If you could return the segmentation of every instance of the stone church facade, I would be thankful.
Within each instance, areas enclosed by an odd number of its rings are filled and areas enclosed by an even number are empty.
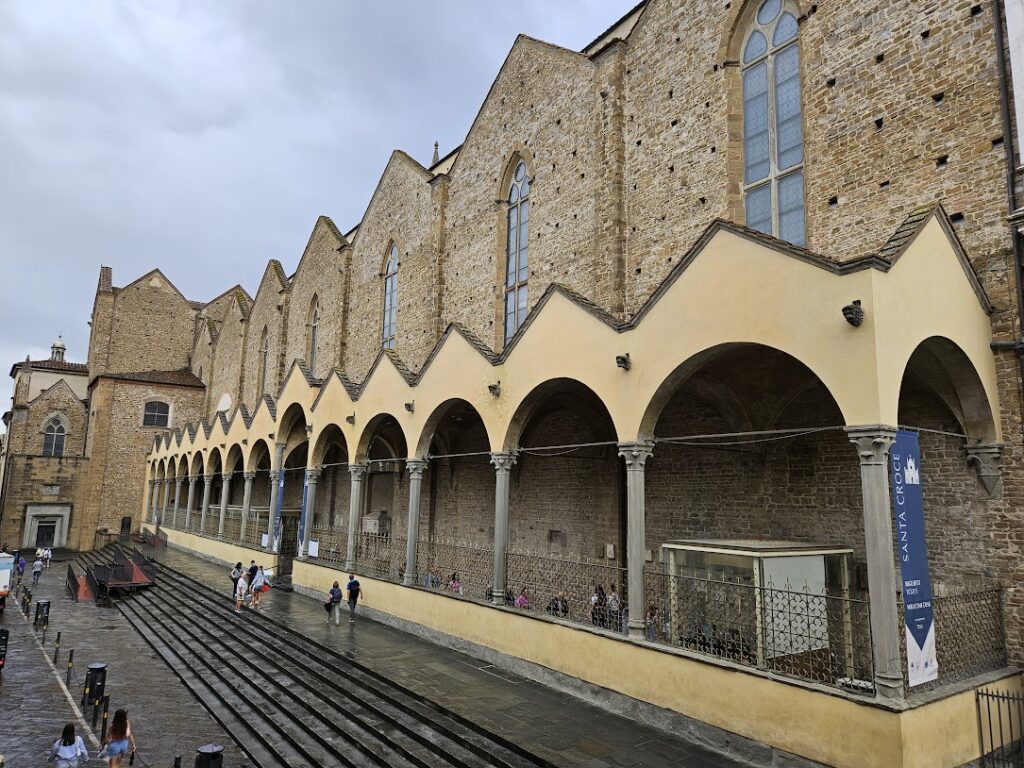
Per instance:
[[[319,217],[292,273],[271,260],[253,296],[237,285],[204,304],[188,301],[156,270],[121,290],[101,271],[89,349],[90,419],[105,420],[84,448],[91,463],[81,496],[86,509],[121,510],[170,543],[222,561],[260,559],[299,589],[316,592],[351,568],[369,583],[367,606],[376,616],[581,692],[610,691],[609,704],[690,727],[735,733],[770,750],[832,765],[958,765],[978,757],[971,691],[981,683],[1020,687],[1009,665],[1024,658],[1024,599],[1019,552],[1022,475],[1018,161],[1011,70],[1022,63],[1001,5],[969,2],[824,4],[778,0],[722,3],[646,0],[580,52],[520,36],[458,149],[424,167],[402,151],[392,153],[360,222],[345,231]],[[899,584],[899,542],[889,501],[889,449],[898,427],[918,434],[941,677],[922,689],[909,686]],[[937,725],[956,712],[969,732],[909,749],[911,723]],[[159,394],[169,405],[168,429],[143,432],[131,421],[141,402]],[[782,555],[821,564],[765,584],[766,560]],[[98,462],[118,472],[96,479]]]

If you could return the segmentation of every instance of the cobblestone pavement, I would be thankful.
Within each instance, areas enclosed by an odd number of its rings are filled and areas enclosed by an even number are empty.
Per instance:
[[[185,767],[193,764],[196,747],[212,742],[224,745],[224,768],[238,768],[249,764],[242,752],[115,608],[101,608],[90,602],[74,603],[64,587],[67,563],[56,562],[44,574],[33,598],[51,599],[50,624],[44,649],[51,660],[57,631],[61,632],[61,649],[58,666],[63,675],[69,649],[75,649],[71,694],[80,700],[86,665],[95,662],[108,663],[107,691],[111,709],[127,708],[138,745],[137,768],[172,768],[175,755],[182,755]],[[11,631],[8,661],[0,689],[5,726],[0,727],[0,753],[7,757],[7,768],[33,768],[46,765],[45,756],[65,723],[74,719],[70,706],[43,654],[34,640],[30,622],[22,620],[11,599],[2,623]],[[18,714],[11,717],[12,706]]]
[[[738,768],[738,764],[673,735],[607,712],[571,696],[494,667],[482,661],[364,618],[340,627],[325,624],[321,602],[301,595],[273,590],[264,599],[266,614],[315,640],[352,657],[381,674],[541,756],[555,764],[569,768],[602,768],[642,766],[652,768]],[[176,550],[165,550],[160,561],[215,588],[222,589],[227,601],[231,587],[226,568]]]

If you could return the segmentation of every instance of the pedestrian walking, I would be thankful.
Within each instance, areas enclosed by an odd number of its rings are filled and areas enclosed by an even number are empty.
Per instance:
[[[248,580],[246,572],[242,572],[237,580],[235,580],[235,589],[234,593],[235,603],[235,613],[241,613],[245,602],[245,598],[248,591]]]
[[[341,605],[343,594],[338,581],[335,581],[328,593],[328,599],[325,605],[327,612],[327,623],[329,624],[333,613],[336,626],[340,625]]]
[[[19,557],[17,566],[18,574],[18,583],[20,584],[23,578],[27,565],[27,563],[24,557]]]
[[[350,619],[350,623],[354,623],[355,619],[357,602],[363,595],[360,582],[356,578],[354,574],[349,574],[349,581],[346,586],[347,599],[349,607]]]
[[[251,584],[255,579],[258,568],[255,560],[251,560],[250,565],[248,569],[248,583]]]
[[[52,557],[52,550],[49,546],[43,549],[43,556],[44,568],[49,568]]]
[[[99,756],[109,758],[109,764],[111,768],[119,768],[125,755],[136,751],[136,744],[125,709],[117,709],[108,731],[106,743]]]
[[[43,568],[43,562],[41,558],[37,558],[33,564],[32,569],[32,582],[33,586],[38,584]]]
[[[76,768],[90,760],[89,755],[82,738],[75,733],[75,727],[73,723],[67,723],[64,727],[60,739],[54,742],[48,762],[56,761],[56,768]]]
[[[237,562],[235,566],[230,573],[230,577],[232,584],[232,596],[234,596],[237,590],[238,581],[245,572],[243,569],[241,562]]]
[[[256,573],[252,580],[250,587],[252,595],[252,601],[250,607],[257,610],[261,610],[261,599],[263,592],[269,590],[269,583],[264,573],[262,566],[258,566]]]

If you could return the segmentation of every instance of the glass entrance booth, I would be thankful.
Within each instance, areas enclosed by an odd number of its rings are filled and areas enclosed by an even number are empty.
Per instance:
[[[788,541],[693,539],[663,543],[661,557],[668,578],[667,631],[674,643],[689,649],[772,670],[854,688],[863,687],[855,672],[861,670],[854,649],[854,622],[858,620],[851,612],[849,561],[853,549]]]

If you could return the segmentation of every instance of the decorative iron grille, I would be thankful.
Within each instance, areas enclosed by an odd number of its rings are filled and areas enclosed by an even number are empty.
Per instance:
[[[251,506],[247,517],[245,535],[239,539],[243,545],[253,549],[258,549],[262,548],[262,535],[268,532],[269,507],[257,507]]]
[[[215,507],[211,505],[207,512],[203,527],[200,533],[206,536],[216,538],[219,526],[219,505]]]
[[[805,590],[781,589],[694,575],[673,575],[660,571],[645,571],[645,593],[649,604],[645,616],[645,637],[650,641],[670,645],[756,667],[795,678],[827,684],[858,692],[873,693],[873,665],[868,602],[829,594],[818,594]]]
[[[386,534],[360,534],[356,543],[356,571],[361,574],[372,577],[401,583],[404,577],[406,558],[406,539]]]
[[[233,543],[238,541],[240,536],[241,516],[241,507],[233,507],[229,506],[225,511],[223,534],[220,534],[216,537],[224,541]],[[218,528],[219,526],[219,517],[218,519]]]
[[[317,541],[319,546],[318,555],[312,560],[343,568],[346,563],[347,549],[347,530],[328,527],[313,527],[310,533],[310,541]]]
[[[959,592],[933,597],[933,611],[938,672],[938,679],[913,687],[912,692],[931,690],[987,672],[1002,669],[1008,665],[1003,618],[1002,589],[998,587],[989,587],[980,590]],[[902,672],[905,683],[909,685],[903,603],[901,598],[898,609]]]
[[[439,591],[459,594],[471,599],[490,602],[494,556],[492,550],[475,546],[470,543],[459,543],[447,540],[418,541],[417,564],[417,583],[421,586]]]
[[[507,589],[504,601],[506,605],[544,613],[570,622],[589,625],[622,633],[628,632],[628,613],[625,569],[583,559],[569,560],[537,555],[509,552],[506,557],[506,579]]]
[[[982,768],[1024,768],[1024,696],[1018,693],[1003,692],[987,689],[978,689],[976,693],[976,699]]]

